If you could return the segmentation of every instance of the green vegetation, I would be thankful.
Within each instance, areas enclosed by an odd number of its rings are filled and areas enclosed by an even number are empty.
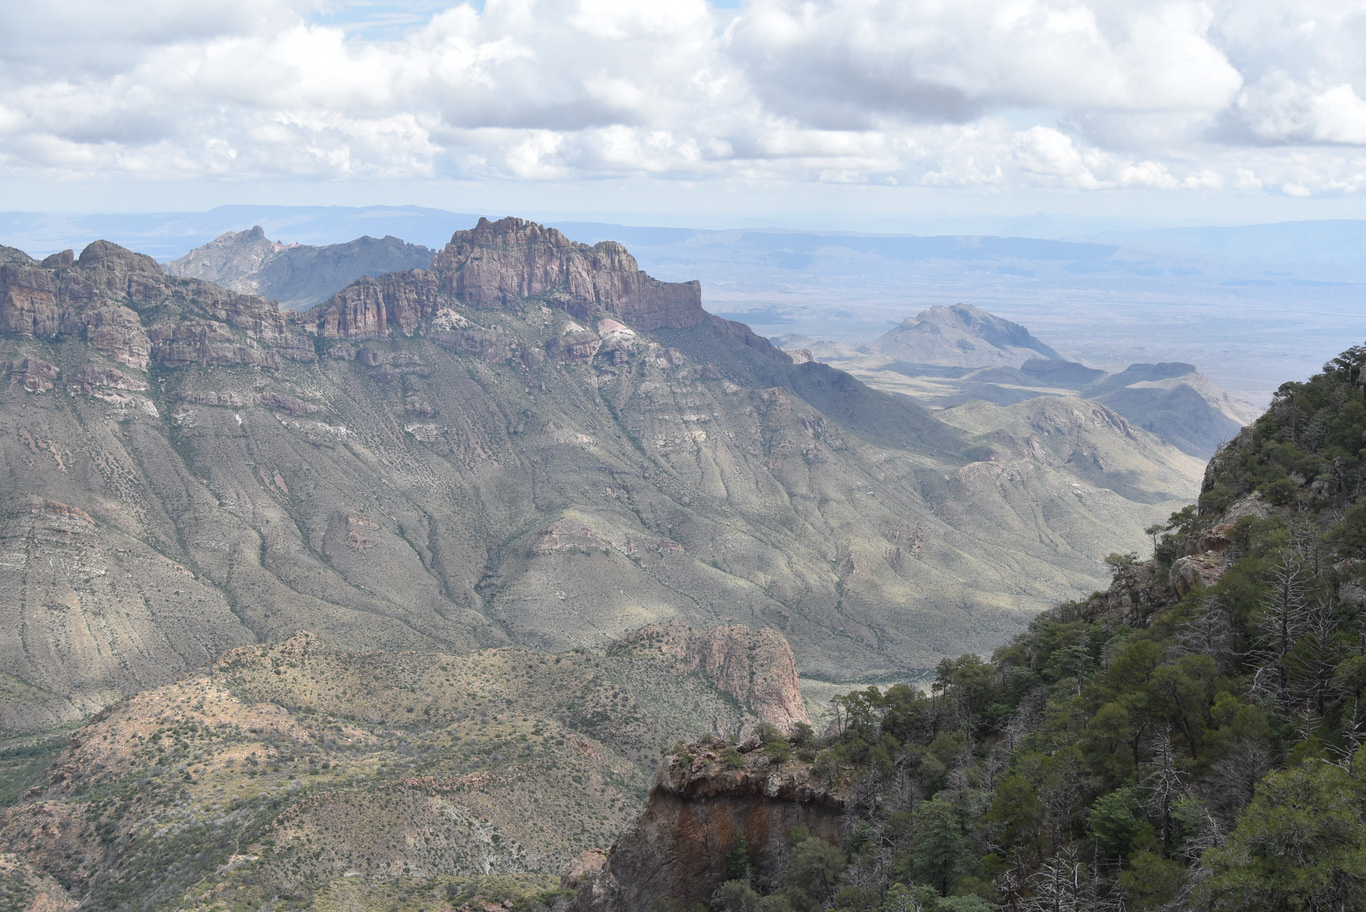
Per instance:
[[[928,693],[902,685],[856,691],[836,700],[836,732],[820,743],[814,770],[846,791],[857,823],[842,847],[817,862],[800,843],[789,855],[785,876],[771,883],[730,884],[716,893],[712,908],[786,910],[1089,909],[1307,910],[1366,908],[1366,499],[1364,347],[1334,358],[1319,376],[1281,387],[1269,412],[1216,456],[1201,503],[1152,528],[1155,556],[1146,562],[1115,554],[1110,590],[1047,611],[987,662],[973,656],[943,661]],[[1179,596],[1170,583],[1191,553],[1221,570]]]
[[[0,743],[0,808],[14,803],[29,788],[40,782],[46,769],[67,745],[68,740],[75,727],[67,726],[38,735],[22,736],[8,739]]]

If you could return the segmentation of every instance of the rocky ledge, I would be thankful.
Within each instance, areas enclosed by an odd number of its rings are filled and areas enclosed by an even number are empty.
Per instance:
[[[780,870],[787,851],[787,833],[795,827],[805,827],[812,836],[836,843],[839,839],[844,798],[812,774],[809,763],[754,739],[733,747],[716,739],[674,748],[656,774],[643,815],[619,837],[596,873],[577,869],[569,879],[578,890],[571,908],[575,912],[633,912],[653,908],[670,901],[679,909],[702,901],[725,877],[728,853],[742,835],[755,871],[761,877]]]

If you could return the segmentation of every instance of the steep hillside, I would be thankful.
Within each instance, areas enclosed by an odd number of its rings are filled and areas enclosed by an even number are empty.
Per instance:
[[[247,231],[229,232],[163,266],[169,275],[210,280],[230,290],[277,300],[287,309],[301,309],[320,303],[358,279],[429,266],[437,251],[390,236],[381,239],[362,237],[346,243],[316,246],[269,241],[261,227],[257,226]]]
[[[753,866],[721,864],[735,844],[714,847],[686,898],[709,897],[711,909],[787,912],[810,909],[1037,910],[1292,910],[1366,909],[1366,752],[1362,706],[1366,693],[1366,345],[1334,358],[1314,378],[1281,386],[1269,410],[1210,461],[1200,502],[1152,528],[1153,558],[1115,555],[1110,588],[1045,612],[987,663],[974,655],[943,661],[929,694],[905,687],[867,688],[839,698],[837,724],[812,750],[810,773],[845,806],[846,827],[822,847],[767,836],[762,849],[780,854],[776,862],[744,847]],[[635,851],[625,840],[614,848],[599,879],[622,896],[638,885],[657,884],[636,906],[671,895],[655,873],[668,863],[630,867]],[[676,815],[679,820],[745,794],[744,788],[719,788]],[[609,892],[589,883],[578,896],[582,909],[614,909]],[[695,748],[678,746],[674,766]]]
[[[165,683],[231,647],[286,638],[306,628],[335,648],[458,651],[515,643],[551,650],[601,646],[645,624],[674,618],[701,628],[736,622],[782,630],[805,671],[835,679],[929,668],[945,654],[990,649],[1050,602],[1093,587],[1104,555],[1141,545],[1140,529],[1180,504],[1184,484],[1145,488],[1140,502],[1091,481],[1044,471],[1051,454],[1025,472],[992,461],[995,449],[910,403],[820,364],[797,364],[743,327],[705,313],[697,283],[663,284],[642,273],[620,244],[579,245],[541,226],[510,219],[458,232],[430,268],[359,281],[313,311],[287,316],[265,300],[166,275],[151,260],[102,242],[37,263],[12,250],[0,270],[0,457],[6,469],[0,585],[13,595],[0,606],[0,713],[6,730],[31,730],[80,719],[122,696]]]
[[[69,745],[21,801],[0,816],[0,884],[99,910],[305,908],[347,891],[348,880],[378,884],[385,903],[373,895],[363,908],[389,908],[386,889],[450,899],[468,880],[496,875],[553,875],[584,850],[605,844],[635,816],[660,753],[680,732],[736,734],[761,722],[791,727],[803,721],[792,653],[777,635],[735,627],[698,634],[675,626],[642,631],[606,657],[576,651],[554,656],[515,647],[456,656],[428,653],[336,653],[305,632],[277,645],[230,650],[209,671],[118,703],[75,734]],[[682,668],[679,649],[696,639],[718,662]],[[768,682],[756,698],[751,680]]]

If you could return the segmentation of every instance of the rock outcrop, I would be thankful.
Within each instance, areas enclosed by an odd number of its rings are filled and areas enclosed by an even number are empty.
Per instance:
[[[751,741],[732,753],[720,739],[679,748],[668,757],[655,778],[645,810],[635,824],[617,839],[596,879],[578,871],[579,891],[571,908],[577,912],[635,912],[658,907],[660,901],[672,901],[681,909],[703,900],[724,879],[727,853],[742,834],[758,877],[772,876],[780,867],[786,851],[786,834],[795,826],[805,826],[813,836],[835,842],[840,838],[843,797],[813,776],[808,765],[800,760],[776,761]]]
[[[680,674],[699,672],[743,704],[750,706],[759,719],[788,732],[797,722],[811,722],[799,689],[797,667],[790,645],[780,633],[771,629],[755,630],[743,625],[732,625],[697,631],[678,621],[644,627],[613,646],[608,654],[643,653],[664,656]]]
[[[432,268],[443,275],[446,289],[473,307],[503,307],[521,299],[542,297],[587,321],[599,310],[606,310],[634,328],[647,331],[662,327],[683,328],[704,322],[699,282],[663,283],[645,274],[622,245],[607,240],[591,247],[570,241],[560,231],[516,218],[506,218],[494,223],[482,218],[474,229],[455,233],[449,245],[436,258]]]
[[[1194,556],[1184,556],[1176,560],[1171,567],[1169,582],[1178,597],[1183,598],[1195,590],[1211,587],[1222,577],[1225,569],[1225,563],[1217,551],[1208,551]]]

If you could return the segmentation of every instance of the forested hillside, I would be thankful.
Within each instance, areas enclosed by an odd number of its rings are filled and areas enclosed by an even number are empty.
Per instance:
[[[742,862],[713,898],[712,908],[777,910],[1176,909],[1224,910],[1357,909],[1366,907],[1366,614],[1366,501],[1362,501],[1365,346],[1336,357],[1309,381],[1283,384],[1266,414],[1218,452],[1208,471],[1199,504],[1152,528],[1154,556],[1114,555],[1110,590],[1048,610],[986,663],[973,655],[943,662],[929,694],[901,686],[855,692],[837,699],[838,720],[812,768],[847,794],[846,840],[839,851],[818,852],[796,833],[786,867],[756,874]]]

